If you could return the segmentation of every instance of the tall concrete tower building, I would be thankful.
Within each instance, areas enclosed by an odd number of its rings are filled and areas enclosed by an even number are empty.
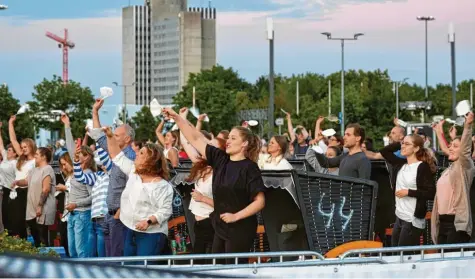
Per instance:
[[[209,7],[187,7],[187,0],[146,0],[144,6],[131,6],[123,8],[122,17],[122,65],[123,83],[127,88],[126,98],[127,104],[147,105],[154,97],[163,105],[171,105],[174,97],[187,82],[189,74],[199,72],[203,69],[212,68],[216,63],[216,9]]]

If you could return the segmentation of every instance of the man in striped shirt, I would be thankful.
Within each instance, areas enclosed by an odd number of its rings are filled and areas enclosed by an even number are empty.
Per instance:
[[[110,174],[110,179],[107,196],[107,200],[108,213],[106,217],[106,221],[109,227],[110,245],[110,254],[106,256],[118,257],[123,256],[123,249],[124,245],[126,228],[120,220],[120,199],[123,191],[124,191],[128,177],[118,167],[113,164]],[[125,124],[118,127],[114,131],[114,136],[125,156],[135,162],[135,153],[131,146],[131,144],[135,136],[135,132],[129,125]],[[93,129],[89,133],[91,137],[98,143],[100,147],[107,151],[108,150],[106,137],[102,132],[102,128],[99,117],[99,111],[105,101],[101,99],[97,99],[93,107]]]
[[[108,212],[106,200],[109,186],[109,174],[112,168],[112,162],[107,152],[96,144],[95,159],[98,169],[96,182],[92,190],[92,198],[91,215],[92,225],[89,234],[89,249],[90,247],[89,256],[92,257],[106,257],[111,251],[106,252],[106,247],[110,247],[110,242],[108,246],[106,243],[110,241],[108,227],[105,218]]]

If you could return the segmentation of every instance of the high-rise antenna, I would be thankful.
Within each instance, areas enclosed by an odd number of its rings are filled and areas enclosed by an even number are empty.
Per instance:
[[[211,2],[213,1],[209,0],[209,6],[210,10],[212,6]]]

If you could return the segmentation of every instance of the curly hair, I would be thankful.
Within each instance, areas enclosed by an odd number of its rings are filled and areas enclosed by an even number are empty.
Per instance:
[[[144,163],[140,166],[136,166],[136,171],[135,169],[136,174],[141,175],[146,175],[151,176],[160,177],[166,180],[170,179],[169,178],[169,171],[166,159],[164,155],[164,149],[159,145],[152,143],[147,143],[142,147],[146,149],[147,157]]]

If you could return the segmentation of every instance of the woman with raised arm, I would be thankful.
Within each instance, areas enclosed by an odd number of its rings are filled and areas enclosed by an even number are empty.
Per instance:
[[[31,231],[34,241],[36,247],[40,247],[40,245],[50,246],[48,236],[48,226],[53,225],[55,221],[56,209],[56,202],[54,194],[55,193],[56,177],[53,169],[49,164],[52,158],[52,149],[41,147],[37,149],[35,157],[36,164],[36,168],[31,171],[26,179],[13,181],[14,185],[28,187],[28,191],[26,217],[26,221]]]
[[[4,207],[7,211],[2,213],[2,204],[4,195],[9,195],[11,186],[15,178],[15,171],[17,160],[17,155],[14,150],[12,145],[10,144],[5,148],[2,136],[2,122],[0,122],[0,232],[4,232],[3,231],[6,225],[9,231],[9,220],[8,216],[10,213],[8,202],[7,201]],[[2,189],[5,188],[6,190]],[[5,219],[1,218],[4,217]]]
[[[430,150],[424,147],[424,140],[417,134],[406,136],[402,143],[395,142],[383,148],[380,153],[387,162],[394,167],[394,171],[393,180],[391,184],[395,185],[396,219],[392,234],[392,246],[415,246],[420,244],[420,237],[425,227],[425,217],[427,213],[427,201],[433,199],[435,194],[435,176],[436,168],[435,161]],[[405,159],[399,157],[394,153],[401,149],[401,154]]]
[[[69,211],[68,224],[68,245],[70,257],[75,258],[84,258],[88,256],[89,247],[88,241],[91,224],[92,187],[95,183],[96,179],[96,165],[94,159],[94,152],[87,146],[75,146],[70,126],[70,121],[68,115],[62,114],[61,119],[65,126],[66,144],[69,154],[74,154],[72,158],[74,175],[71,179],[70,184],[68,204],[64,208]]]
[[[187,121],[178,115],[171,109],[165,109],[164,113],[174,119],[183,134],[188,141],[206,160],[213,169],[213,177],[212,186],[213,190],[214,210],[210,215],[215,231],[213,246],[213,253],[226,253],[249,252],[256,234],[257,226],[257,219],[255,215],[265,207],[265,199],[264,192],[265,188],[259,168],[256,162],[260,151],[261,140],[248,129],[241,127],[234,127],[230,133],[226,145],[226,151],[221,150],[207,143],[203,136]]]
[[[179,135],[177,131],[168,131],[163,137],[162,130],[165,122],[163,119],[156,129],[156,135],[160,143],[164,148],[164,152],[165,158],[169,160],[174,169],[179,166],[179,154],[178,156],[179,151],[178,147],[179,145]]]
[[[69,192],[71,188],[71,181],[73,178],[73,163],[71,157],[67,151],[60,154],[58,159],[59,163],[59,167],[62,175],[64,179],[64,184],[56,184],[56,194],[58,201],[62,200],[60,196],[61,192],[64,196],[64,203],[58,208],[62,208],[63,212],[60,216],[60,222],[59,224],[61,236],[61,244],[64,248],[68,257],[69,257],[68,232],[68,224],[69,212],[66,208],[69,202]]]
[[[474,115],[471,111],[466,116],[462,137],[456,137],[452,142],[449,148],[449,160],[453,162],[441,175],[437,183],[437,193],[435,197],[431,220],[432,234],[433,242],[439,244],[452,244],[469,242],[472,234],[472,220],[470,202],[470,189],[474,177],[475,171],[474,163],[471,157],[472,139],[472,128]]]
[[[35,168],[35,155],[37,147],[34,141],[28,138],[23,139],[20,144],[17,139],[14,126],[16,120],[16,116],[11,116],[9,123],[9,135],[12,146],[19,157],[15,169],[15,180],[21,180],[27,178],[29,172]],[[28,187],[20,187],[12,186],[12,190],[10,193],[11,202],[9,207],[11,211],[9,215],[11,227],[10,235],[17,235],[22,238],[26,239],[27,235],[25,218],[26,214],[27,196]]]
[[[128,175],[128,180],[125,188],[121,196],[120,209],[120,219],[127,228],[125,233],[124,252],[124,256],[145,256],[160,255],[167,242],[168,228],[168,220],[172,213],[172,203],[174,191],[172,186],[167,181],[169,174],[166,159],[163,152],[163,148],[156,144],[150,143],[145,144],[140,150],[136,157],[135,162],[127,158],[121,150],[112,133],[111,128],[104,128],[107,137],[108,149],[109,154],[115,165]]]
[[[186,139],[182,133],[180,133],[181,140],[180,140],[185,151],[193,163],[189,176],[187,179],[188,182],[194,182],[195,186],[192,193],[192,198],[189,207],[190,211],[195,215],[194,229],[195,237],[193,253],[198,254],[208,254],[212,252],[212,247],[214,236],[214,231],[209,216],[214,210],[214,206],[212,186],[213,176],[213,169],[203,157]],[[225,150],[226,141],[218,138],[213,139],[209,133],[200,130],[208,143],[219,149]],[[182,110],[179,115],[186,120],[188,112],[188,110]]]

